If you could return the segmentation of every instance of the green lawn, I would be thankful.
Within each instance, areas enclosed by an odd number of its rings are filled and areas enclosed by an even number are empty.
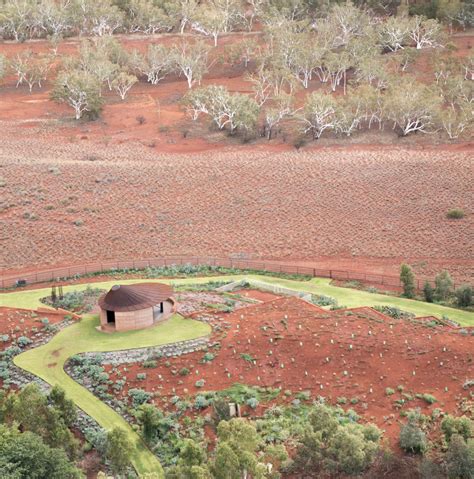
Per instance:
[[[178,315],[149,329],[109,334],[99,332],[95,328],[99,323],[97,316],[87,315],[81,321],[66,328],[53,337],[51,341],[40,347],[25,352],[14,358],[16,365],[32,373],[53,385],[59,384],[78,407],[92,417],[103,427],[108,430],[114,427],[118,426],[127,431],[131,443],[135,445],[132,462],[138,473],[157,472],[163,477],[163,471],[161,465],[156,457],[144,444],[140,438],[123,418],[91,393],[68,376],[63,369],[64,364],[69,357],[75,354],[91,351],[102,352],[146,347],[193,339],[204,336],[210,333],[210,328],[206,323],[185,319]],[[16,306],[25,307],[25,303],[20,302]],[[34,303],[26,303],[30,307]],[[15,299],[20,299],[18,294]]]
[[[332,286],[329,279],[314,278],[308,281],[297,281],[261,275],[226,275],[228,276],[189,278],[168,280],[164,279],[147,281],[157,281],[172,284],[202,284],[214,280],[237,280],[245,278],[251,278],[261,281],[311,293],[327,295],[336,298],[339,304],[351,307],[383,305],[394,306],[406,311],[411,312],[418,316],[435,316],[440,318],[444,315],[464,326],[474,326],[474,313],[430,303],[380,294],[375,294],[354,289]],[[50,289],[39,289],[41,290],[22,291],[0,294],[0,304],[7,306],[30,308],[36,308],[43,305],[38,299],[50,294]],[[131,280],[117,280],[90,284],[94,287],[107,289],[118,282],[122,284],[128,284],[144,281],[139,279]],[[73,285],[64,287],[64,292],[68,291],[85,289],[87,284]]]

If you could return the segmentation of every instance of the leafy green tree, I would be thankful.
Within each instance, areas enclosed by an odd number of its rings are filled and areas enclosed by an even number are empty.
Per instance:
[[[59,74],[54,85],[51,96],[55,101],[65,103],[72,107],[75,113],[75,119],[79,120],[85,113],[91,118],[96,118],[99,114],[102,108],[103,102],[101,95],[101,85],[97,77],[87,72],[78,70],[73,70],[69,71],[64,71]]]
[[[305,105],[303,114],[301,118],[304,133],[311,132],[314,139],[319,139],[325,130],[335,129],[337,122],[337,118],[336,113],[338,104],[336,100],[333,96],[319,92],[313,92],[309,97]]]
[[[164,2],[154,2],[150,0],[130,0],[126,6],[125,12],[127,13],[126,22],[127,29],[132,33],[139,32],[146,34],[155,34],[159,32],[165,32],[170,31],[173,27],[173,20],[165,9],[166,5]]]
[[[441,429],[443,432],[447,441],[450,442],[452,436],[456,434],[460,436],[467,441],[470,438],[474,431],[474,422],[466,416],[458,417],[447,415],[441,423]]]
[[[159,425],[163,417],[163,413],[153,405],[149,404],[143,404],[138,408],[137,417],[138,423],[141,425],[143,437],[144,437],[145,441],[150,442],[154,439],[158,432]]]
[[[472,287],[469,285],[465,284],[457,288],[455,292],[457,305],[461,307],[468,307],[473,304],[473,299],[474,295]]]
[[[60,413],[61,418],[67,426],[71,426],[77,418],[77,410],[75,405],[73,401],[67,398],[64,389],[57,385],[55,385],[52,389],[48,396],[48,399],[53,406],[53,407],[57,409]]]
[[[211,479],[211,475],[207,463],[207,457],[205,449],[196,442],[190,439],[186,439],[182,444],[180,450],[179,458],[176,466],[169,468],[166,472],[166,479]]]
[[[114,473],[119,474],[124,472],[130,464],[133,447],[129,439],[125,430],[117,427],[109,431],[107,435],[107,439],[106,458],[110,461],[111,467]]]
[[[199,41],[192,43],[187,43],[183,41],[179,44],[174,45],[171,50],[170,55],[174,69],[179,75],[184,75],[187,81],[189,90],[196,83],[200,84],[203,76],[207,72],[209,67],[208,62],[209,46],[203,42]]]
[[[114,89],[122,100],[126,100],[125,99],[129,91],[133,86],[134,84],[138,82],[138,78],[134,75],[127,73],[127,71],[121,70],[113,80],[111,84],[113,91]]]
[[[9,428],[4,425],[0,425],[0,470],[3,478],[16,479],[77,479],[82,478],[83,474],[70,462],[62,449],[56,448],[51,448],[42,441],[41,437],[29,431],[22,433],[13,428]]]
[[[231,135],[238,131],[249,133],[255,130],[259,109],[257,103],[251,98],[246,95],[237,93],[231,95],[224,86],[211,85],[207,87],[191,91],[185,97],[183,102],[194,120],[198,118],[200,114],[208,115],[219,130],[228,129]]]
[[[425,301],[429,303],[432,303],[434,299],[434,289],[429,281],[426,281],[423,288],[423,292]]]
[[[385,99],[384,106],[387,118],[393,122],[394,129],[398,129],[399,133],[404,136],[414,132],[430,132],[436,125],[436,121],[439,115],[441,100],[438,94],[429,87],[406,76],[402,76],[392,83],[387,90],[384,96]]]
[[[364,434],[364,430],[357,425],[348,425],[343,428],[339,427],[335,434],[331,438],[328,444],[327,450],[325,452],[326,457],[324,461],[325,469],[336,472],[343,472],[347,474],[361,474],[372,462],[378,449],[377,441],[367,440]]]
[[[418,422],[416,417],[409,417],[408,423],[402,426],[400,433],[400,441],[399,439],[400,446],[404,451],[412,453],[419,453],[423,454],[427,448],[427,444],[426,435],[419,426]]]
[[[438,300],[445,301],[452,294],[453,290],[453,282],[451,277],[448,271],[445,270],[436,275],[435,280],[435,294]]]
[[[400,269],[400,280],[402,284],[403,288],[403,293],[405,297],[409,298],[413,298],[415,294],[415,276],[412,269],[408,264],[402,263]]]
[[[217,431],[218,440],[214,462],[212,466],[212,471],[216,479],[234,479],[245,478],[249,475],[258,476],[262,469],[257,460],[256,453],[261,441],[257,433],[254,425],[248,421],[239,418],[235,418],[228,421],[221,421],[218,426]]]
[[[460,0],[437,0],[436,13],[437,18],[449,26],[451,34],[452,32],[453,24],[458,21],[461,12],[463,7],[463,2]]]
[[[214,462],[212,468],[213,476],[217,479],[241,479],[240,466],[239,460],[236,454],[228,444],[224,443],[217,445]]]
[[[305,431],[298,447],[294,462],[298,471],[307,472],[313,472],[323,470],[336,474],[344,473],[349,474],[360,474],[372,463],[378,450],[378,445],[381,433],[374,425],[363,426],[358,424],[344,424],[339,421],[337,409],[322,404],[318,404],[313,407],[308,419],[310,428]]]
[[[451,440],[445,456],[447,475],[449,479],[474,479],[474,439],[464,440],[462,436],[456,434],[451,437]]]

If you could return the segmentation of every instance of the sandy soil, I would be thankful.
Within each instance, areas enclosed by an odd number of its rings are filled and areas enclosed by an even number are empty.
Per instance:
[[[1,218],[2,226],[0,267],[5,270],[60,263],[67,264],[97,260],[153,257],[165,255],[237,255],[250,258],[297,260],[302,264],[397,274],[401,260],[410,261],[418,272],[429,276],[447,267],[456,279],[471,280],[474,270],[474,185],[474,161],[469,152],[412,150],[393,148],[380,151],[323,149],[303,152],[270,152],[249,147],[245,150],[195,154],[165,154],[137,143],[103,144],[100,148],[91,140],[59,140],[54,133],[35,131],[26,141],[15,137],[16,128],[3,124],[4,138],[0,145],[0,175],[3,181]],[[446,219],[446,212],[454,207],[463,208],[467,215],[459,221]]]
[[[158,393],[154,401],[162,407],[171,407],[166,399],[176,394],[180,396],[194,395],[199,392],[194,383],[199,379],[205,379],[204,390],[221,390],[237,382],[253,385],[276,387],[291,390],[293,394],[302,391],[311,391],[312,397],[323,396],[333,403],[343,396],[347,399],[346,407],[351,407],[367,420],[374,422],[386,431],[386,436],[394,443],[399,431],[399,411],[394,402],[403,397],[396,386],[403,386],[403,392],[413,396],[417,393],[430,393],[438,400],[432,405],[414,397],[403,405],[403,410],[418,407],[426,414],[436,407],[448,412],[459,411],[469,394],[462,386],[465,380],[474,374],[472,359],[472,338],[451,331],[444,327],[429,327],[420,323],[393,320],[368,308],[361,308],[329,312],[296,298],[280,298],[237,310],[233,313],[214,315],[221,332],[215,332],[212,339],[220,342],[220,350],[214,350],[215,360],[201,364],[202,351],[175,358],[159,359],[157,368],[147,369],[138,364],[123,365],[118,368],[127,381],[125,389],[119,393],[109,390],[124,399],[127,389],[137,387]],[[187,376],[175,375],[182,368],[187,368],[192,372]],[[146,372],[146,380],[136,380],[136,373]],[[241,354],[249,354],[256,362],[245,361]],[[281,394],[277,402],[293,400]],[[386,388],[395,389],[394,395],[387,395]],[[115,379],[117,373],[106,367]],[[350,399],[358,399],[354,405]]]

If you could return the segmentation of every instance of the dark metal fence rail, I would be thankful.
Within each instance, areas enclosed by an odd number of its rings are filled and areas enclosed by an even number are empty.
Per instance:
[[[277,263],[277,262],[201,256],[174,256],[176,257],[156,258],[141,260],[115,260],[83,264],[37,271],[33,273],[7,276],[0,276],[0,288],[7,288],[15,286],[18,280],[25,280],[27,284],[52,281],[73,276],[104,272],[116,269],[143,269],[149,267],[159,267],[184,264],[217,266],[229,268],[268,271],[277,273],[298,274],[344,281],[357,281],[390,287],[401,287],[399,276],[366,273],[354,271],[334,269],[324,269],[301,266],[289,263]],[[416,283],[417,290],[421,290],[427,281],[433,286],[435,281],[431,278],[417,278]]]

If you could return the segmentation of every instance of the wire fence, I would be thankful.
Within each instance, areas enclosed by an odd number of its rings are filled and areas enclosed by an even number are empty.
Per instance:
[[[5,276],[0,276],[0,288],[8,288],[25,284],[30,284],[62,280],[68,278],[117,270],[138,270],[148,268],[190,264],[194,265],[213,266],[232,269],[258,271],[311,276],[343,281],[356,281],[366,284],[384,286],[390,288],[400,288],[401,284],[399,276],[369,273],[349,270],[316,268],[287,263],[218,257],[200,256],[176,256],[138,260],[114,260],[40,270],[30,273]],[[417,290],[421,290],[427,281],[434,287],[434,278],[420,277],[415,280]]]

